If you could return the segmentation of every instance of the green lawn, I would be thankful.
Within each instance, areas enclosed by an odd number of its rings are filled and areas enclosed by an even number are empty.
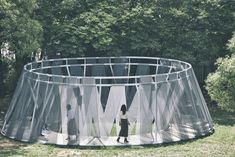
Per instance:
[[[89,156],[98,156],[96,157],[105,156],[116,156],[121,157],[128,156],[133,157],[142,156],[146,157],[151,156],[180,156],[178,157],[187,156],[198,156],[202,157],[207,156],[235,156],[235,114],[227,113],[222,111],[217,108],[209,108],[215,125],[215,133],[209,136],[202,138],[184,142],[174,143],[154,146],[142,147],[144,146],[122,147],[111,147],[95,149],[96,148],[83,148],[83,149],[76,147],[71,148],[71,147],[62,148],[57,146],[50,145],[34,144],[27,144],[10,140],[0,135],[0,156],[38,156],[80,156],[84,157]],[[4,114],[1,112],[1,121]]]

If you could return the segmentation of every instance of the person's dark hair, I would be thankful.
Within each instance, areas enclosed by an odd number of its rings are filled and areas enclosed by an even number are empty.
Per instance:
[[[71,105],[69,104],[68,103],[66,107],[68,111],[69,110],[71,109]]]
[[[121,107],[121,110],[124,116],[126,113],[127,109],[125,104],[124,103]]]

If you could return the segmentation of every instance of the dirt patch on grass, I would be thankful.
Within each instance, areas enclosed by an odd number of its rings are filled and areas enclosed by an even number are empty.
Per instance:
[[[0,144],[0,149],[9,149],[18,147],[19,145],[16,144],[11,142],[5,141],[1,141]]]
[[[58,157],[71,156],[80,156],[82,153],[75,150],[68,150],[70,151],[66,150],[62,150],[64,151],[59,151],[57,154]]]

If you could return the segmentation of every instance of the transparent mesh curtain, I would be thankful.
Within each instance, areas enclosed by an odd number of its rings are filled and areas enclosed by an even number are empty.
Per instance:
[[[119,116],[121,105],[124,104],[127,106],[127,114],[129,123],[128,130],[128,145],[156,144],[190,139],[208,134],[213,131],[213,127],[212,120],[197,81],[192,68],[190,64],[180,61],[160,58],[136,57],[118,57],[101,58],[78,58],[51,60],[44,60],[27,64],[24,68],[5,118],[2,130],[2,134],[6,136],[20,141],[49,143],[53,144],[62,145],[99,146],[103,146],[124,145],[124,143],[116,141],[120,130],[119,122],[120,120]]]

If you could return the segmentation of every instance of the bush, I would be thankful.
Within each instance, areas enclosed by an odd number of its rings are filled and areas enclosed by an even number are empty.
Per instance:
[[[230,57],[228,56],[224,58],[219,58],[216,63],[218,67],[217,66],[217,70],[213,73],[209,74],[207,79],[206,82],[206,88],[212,100],[216,101],[221,108],[227,111],[234,112],[235,110],[235,54],[234,54]],[[233,36],[233,37],[229,42],[228,46],[229,50],[235,53],[235,32]]]

